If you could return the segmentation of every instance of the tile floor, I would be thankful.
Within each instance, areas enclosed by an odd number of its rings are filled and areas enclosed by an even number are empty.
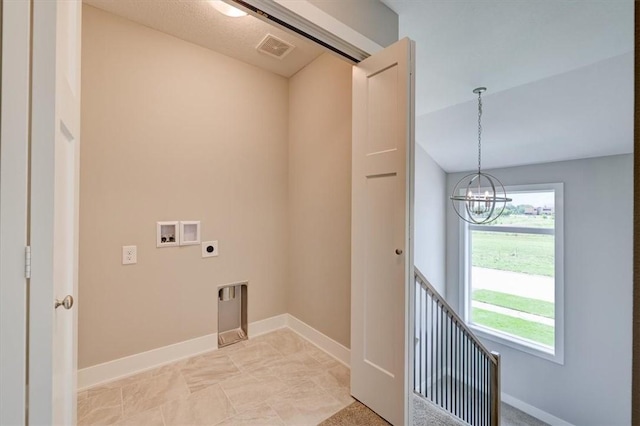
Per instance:
[[[78,425],[148,425],[152,426],[187,425],[315,425],[353,402],[349,392],[350,370],[327,354],[288,329],[282,329],[246,341],[87,390],[78,394]]]

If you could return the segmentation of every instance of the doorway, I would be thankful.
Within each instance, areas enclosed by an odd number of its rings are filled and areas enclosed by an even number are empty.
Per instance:
[[[206,340],[215,333],[217,285],[240,281],[249,281],[249,335],[253,324],[288,314],[346,349],[350,346],[351,237],[351,66],[328,54],[321,54],[289,77],[265,71],[89,6],[85,8],[83,55],[83,129],[80,264],[80,378],[106,365],[122,365],[120,360],[192,340],[197,335]],[[219,241],[219,257],[203,259],[198,246],[154,247],[155,221],[200,221],[202,239]],[[118,255],[123,246],[136,246],[138,263],[123,266]],[[118,315],[113,315],[112,307],[118,304]]]

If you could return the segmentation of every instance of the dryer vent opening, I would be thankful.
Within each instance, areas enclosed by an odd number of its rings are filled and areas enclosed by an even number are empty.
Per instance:
[[[218,287],[218,348],[223,347],[248,338],[247,307],[247,282],[242,283],[235,283]]]

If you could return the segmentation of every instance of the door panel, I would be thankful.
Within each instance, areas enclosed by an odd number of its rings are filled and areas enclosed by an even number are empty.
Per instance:
[[[352,299],[351,386],[353,395],[391,423],[399,425],[405,423],[408,355],[407,348],[406,312],[411,254],[411,203],[412,191],[411,166],[413,149],[412,58],[412,41],[404,39],[354,66],[353,77],[352,241]]]
[[[398,118],[395,109],[398,102],[398,66],[395,64],[388,68],[368,77],[367,94],[369,101],[367,130],[368,132],[366,155],[386,154],[391,150],[397,150],[399,142],[396,137],[398,130]]]
[[[390,302],[397,298],[394,286],[389,284],[402,279],[402,270],[401,257],[395,255],[391,256],[389,248],[396,247],[398,231],[402,232],[396,220],[394,203],[388,201],[394,199],[398,186],[398,174],[384,174],[367,176],[366,191],[367,211],[376,213],[368,216],[365,238],[367,265],[364,282],[364,320],[363,324],[364,338],[363,342],[364,358],[367,363],[392,379],[395,377],[396,351],[393,345],[397,331],[402,325],[396,317],[390,318],[380,313],[390,309]]]
[[[80,88],[80,73],[81,1],[61,1],[33,2],[33,31],[31,177],[31,227],[32,269],[30,307],[29,394],[29,421],[34,424],[76,424],[77,314],[78,207]],[[62,301],[67,295],[76,299],[72,306],[53,306],[56,300]]]

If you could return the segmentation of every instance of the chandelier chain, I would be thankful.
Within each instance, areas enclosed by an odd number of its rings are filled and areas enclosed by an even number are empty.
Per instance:
[[[483,107],[481,94],[486,91],[486,87],[478,87],[472,91],[478,95],[478,170],[461,178],[455,186],[450,197],[455,213],[464,221],[474,224],[487,224],[492,222],[502,215],[505,210],[507,203],[513,200],[507,196],[504,186],[498,179],[487,173],[483,173],[481,167],[481,156],[482,120]]]
[[[481,93],[479,90],[478,95],[478,174],[482,173],[481,172],[481,141],[482,127],[481,123],[482,111],[482,104]]]

